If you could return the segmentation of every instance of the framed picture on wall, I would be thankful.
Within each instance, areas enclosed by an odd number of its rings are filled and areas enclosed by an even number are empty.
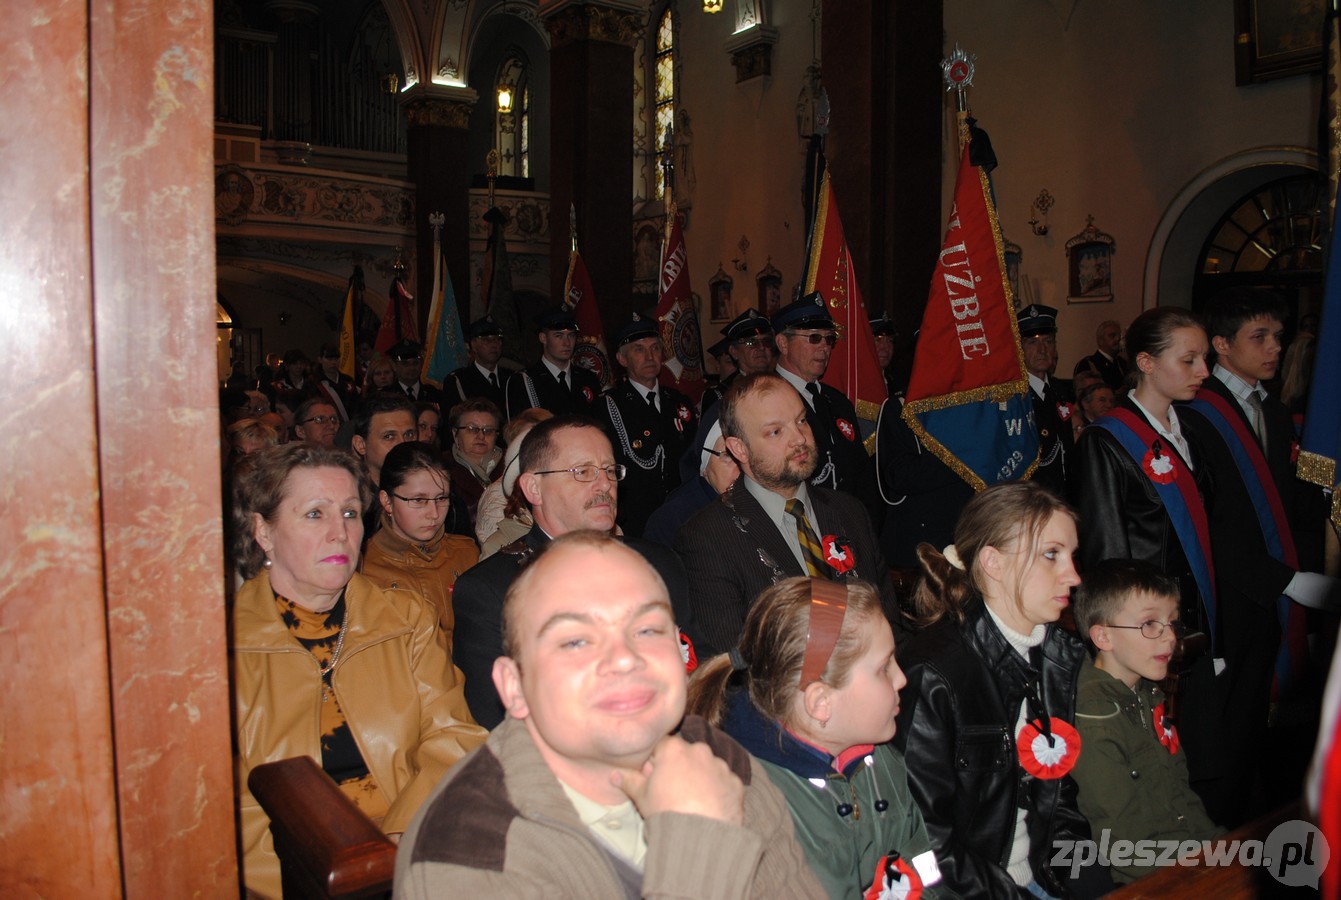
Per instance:
[[[1241,86],[1304,73],[1321,71],[1324,65],[1323,30],[1325,0],[1235,0],[1235,48],[1236,84]]]
[[[772,265],[770,258],[765,266],[756,277],[758,300],[757,307],[765,317],[770,317],[782,307],[782,272]]]
[[[710,309],[710,316],[712,322],[728,322],[733,318],[732,295],[733,279],[727,274],[719,262],[719,268],[709,281]]]
[[[1087,216],[1087,227],[1066,242],[1065,249],[1068,260],[1068,303],[1101,302],[1112,301],[1112,256],[1116,249],[1113,237],[1099,230],[1094,224],[1094,216]]]

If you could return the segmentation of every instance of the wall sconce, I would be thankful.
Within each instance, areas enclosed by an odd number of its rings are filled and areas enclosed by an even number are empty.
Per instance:
[[[502,83],[497,86],[497,108],[500,113],[509,113],[512,111],[514,98],[514,89],[512,85]]]
[[[1039,194],[1031,204],[1029,224],[1034,235],[1042,237],[1048,235],[1047,215],[1055,201],[1046,188],[1041,190]],[[1040,213],[1042,217],[1041,224],[1039,218]]]
[[[723,0],[703,0],[703,12],[709,14],[714,14],[722,12],[723,8]]]

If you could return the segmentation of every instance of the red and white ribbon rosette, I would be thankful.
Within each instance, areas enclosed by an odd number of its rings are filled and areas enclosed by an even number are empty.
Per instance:
[[[1071,724],[1054,717],[1050,719],[1051,740],[1043,733],[1038,720],[1025,724],[1017,739],[1017,751],[1022,765],[1032,776],[1049,780],[1061,778],[1071,772],[1080,754],[1081,740],[1079,733]]]
[[[1177,463],[1169,453],[1158,453],[1153,449],[1146,453],[1142,461],[1142,468],[1151,479],[1161,484],[1169,484],[1175,480]]]
[[[894,851],[878,860],[874,881],[863,896],[863,900],[918,900],[922,895],[923,883],[917,872],[908,861]]]
[[[1153,722],[1156,736],[1160,743],[1168,750],[1171,755],[1175,755],[1178,751],[1180,743],[1176,729],[1172,722],[1165,714],[1165,703],[1160,703],[1153,709]]]
[[[840,544],[837,535],[826,535],[820,540],[826,563],[839,575],[853,569],[855,565],[855,556],[849,544]]]

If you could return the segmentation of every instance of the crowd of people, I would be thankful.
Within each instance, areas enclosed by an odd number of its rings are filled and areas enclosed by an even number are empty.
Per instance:
[[[1056,378],[1058,311],[1032,304],[1017,319],[1041,455],[1029,478],[975,492],[905,425],[890,322],[873,319],[890,393],[868,454],[852,401],[823,382],[838,330],[821,295],[804,296],[768,317],[751,308],[727,325],[712,353],[726,374],[696,402],[663,382],[662,340],[654,320],[634,314],[612,342],[624,378],[607,390],[574,359],[579,331],[570,311],[550,308],[535,320],[540,360],[510,369],[498,325],[486,316],[466,329],[472,360],[437,385],[422,382],[422,347],[403,340],[349,378],[330,343],[310,362],[296,349],[265,375],[222,391],[233,582],[231,605],[244,880],[257,896],[282,895],[267,817],[244,787],[257,764],[307,754],[399,845],[395,896],[1094,897],[1152,872],[1156,861],[1112,852],[1085,866],[1053,865],[1060,841],[1208,840],[1300,792],[1305,754],[1267,754],[1276,713],[1292,704],[1317,718],[1316,676],[1333,633],[1341,591],[1325,570],[1326,499],[1292,475],[1298,420],[1275,394],[1286,314],[1273,297],[1241,291],[1217,299],[1206,322],[1174,306],[1144,311],[1126,329],[1106,321],[1070,379]]]

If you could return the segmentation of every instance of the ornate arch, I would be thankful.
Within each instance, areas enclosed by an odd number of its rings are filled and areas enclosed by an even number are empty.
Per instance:
[[[409,4],[409,0],[381,0],[387,12],[400,52],[406,75],[406,84],[402,87],[407,89],[423,80],[426,69],[423,51],[415,16]]]
[[[1161,297],[1169,298],[1166,303],[1183,306],[1192,297],[1195,272],[1206,237],[1228,205],[1255,188],[1286,174],[1302,171],[1318,171],[1317,151],[1308,148],[1287,146],[1249,149],[1222,159],[1195,176],[1173,197],[1153,232],[1145,266],[1142,297],[1142,310],[1159,304]],[[1187,298],[1182,303],[1173,298]]]

